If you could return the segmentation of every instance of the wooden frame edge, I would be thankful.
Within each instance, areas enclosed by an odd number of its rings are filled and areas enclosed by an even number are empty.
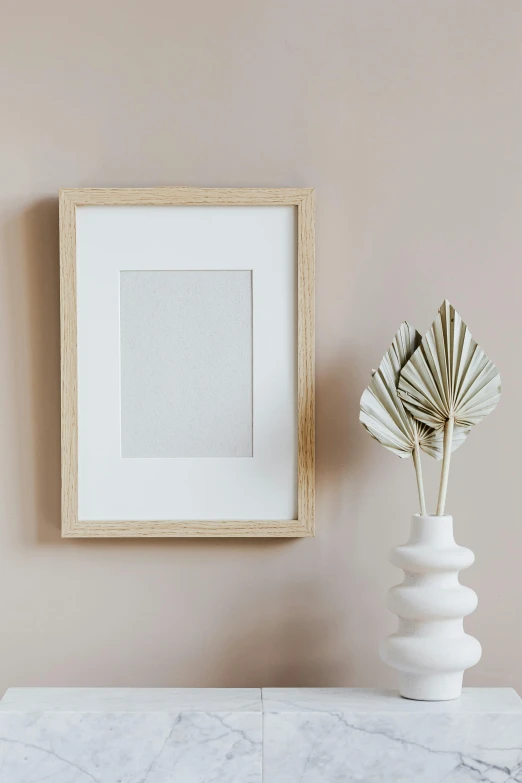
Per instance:
[[[297,264],[298,282],[298,391],[298,518],[311,536],[315,536],[315,299],[315,193],[313,189],[298,202],[298,260]]]
[[[60,223],[60,332],[61,354],[60,358],[61,372],[61,504],[62,536],[70,536],[78,521],[78,414],[77,387],[77,331],[76,306],[76,204],[67,191],[60,191],[59,203]]]
[[[215,188],[164,187],[160,188],[118,188],[60,189],[60,319],[61,363],[61,418],[62,538],[161,537],[215,537],[276,538],[313,537],[315,533],[315,321],[314,311],[315,259],[315,190],[310,188]],[[78,521],[78,440],[76,278],[76,207],[92,205],[177,205],[207,204],[228,206],[243,205],[265,205],[296,206],[298,215],[297,245],[298,375],[297,383],[298,433],[298,519],[275,521],[180,521]]]
[[[183,521],[90,521],[77,521],[62,532],[62,538],[158,538],[162,537],[183,538],[292,538],[312,537],[313,533],[307,525],[296,520],[272,521]]]
[[[176,187],[140,188],[90,188],[82,189],[64,188],[60,190],[60,194],[77,206],[100,205],[106,206],[125,205],[157,206],[166,205],[199,205],[206,204],[230,206],[239,205],[281,205],[296,206],[314,192],[314,189],[306,188],[197,188],[185,186]]]

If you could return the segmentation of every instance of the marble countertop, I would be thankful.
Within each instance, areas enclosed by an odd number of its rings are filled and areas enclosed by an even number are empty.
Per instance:
[[[0,711],[26,710],[42,711],[118,712],[261,712],[261,690],[254,688],[243,689],[197,688],[9,688],[0,701]]]
[[[511,688],[466,688],[459,700],[443,702],[417,702],[401,698],[397,692],[377,689],[323,688],[210,689],[180,688],[10,688],[0,702],[0,780],[12,783],[34,783],[45,780],[67,783],[210,783],[359,783],[478,783],[522,783],[522,700]]]
[[[264,688],[262,692],[263,710],[273,712],[317,712],[362,714],[367,713],[433,714],[462,713],[522,713],[522,700],[515,690],[508,688],[464,688],[460,699],[438,702],[414,701],[400,697],[396,691],[376,689],[350,688]]]
[[[131,712],[291,712],[366,713],[432,714],[449,713],[522,713],[522,700],[512,688],[464,688],[461,698],[453,701],[435,702],[413,701],[400,697],[396,691],[380,689],[350,688],[249,688],[245,689],[195,688],[31,688],[9,688],[0,702],[0,712],[19,710],[30,711]]]

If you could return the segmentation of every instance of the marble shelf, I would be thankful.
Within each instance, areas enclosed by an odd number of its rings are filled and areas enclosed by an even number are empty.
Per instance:
[[[418,702],[400,698],[393,692],[363,689],[264,689],[263,694],[264,728],[264,783],[332,783],[337,781],[375,783],[459,783],[522,781],[522,701],[513,689],[492,688],[488,689],[464,689],[461,699],[445,702]]]
[[[44,780],[54,783],[204,783],[262,783],[262,717],[260,691],[256,689],[216,689],[14,688],[8,690],[0,703],[0,783],[39,783]]]
[[[407,701],[390,691],[364,689],[143,689],[12,688],[0,702],[0,783],[151,783],[443,783],[522,783],[522,699],[510,688],[465,689],[460,700],[436,703]]]

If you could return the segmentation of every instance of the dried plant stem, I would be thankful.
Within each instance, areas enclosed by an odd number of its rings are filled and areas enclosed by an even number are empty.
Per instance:
[[[426,512],[425,497],[424,492],[422,471],[419,444],[416,438],[412,456],[413,454],[413,461],[415,469],[417,484],[420,506],[420,511],[421,515],[425,516]]]
[[[450,417],[446,421],[444,433],[443,461],[442,462],[441,476],[438,500],[437,509],[437,515],[440,516],[444,515],[448,483],[452,447],[454,424],[454,418]]]

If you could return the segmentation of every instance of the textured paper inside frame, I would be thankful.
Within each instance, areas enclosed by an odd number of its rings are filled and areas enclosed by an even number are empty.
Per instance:
[[[127,458],[252,457],[252,295],[250,270],[144,271],[120,271],[121,408],[121,456]]]

